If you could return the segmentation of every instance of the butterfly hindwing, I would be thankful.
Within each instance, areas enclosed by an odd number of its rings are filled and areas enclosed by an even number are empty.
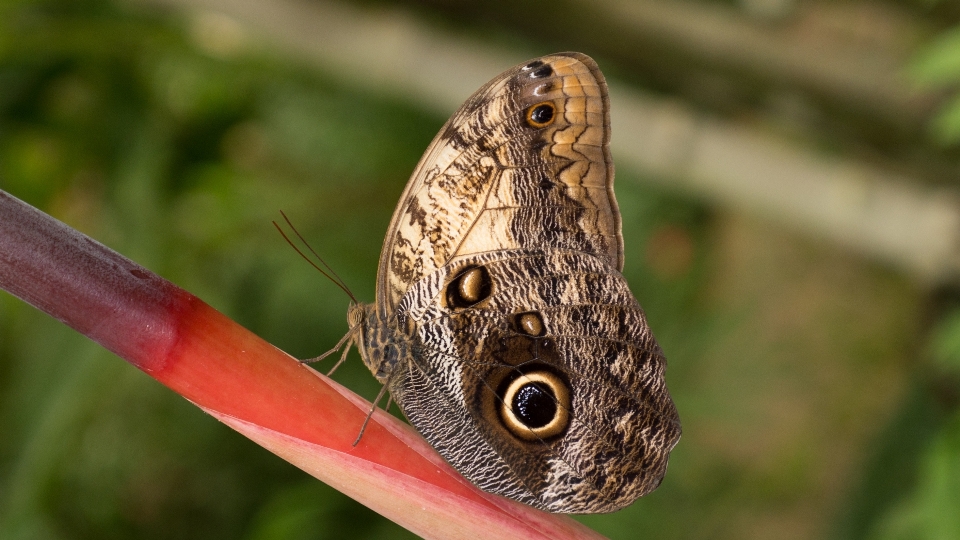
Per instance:
[[[619,272],[611,272],[606,262],[590,254],[561,250],[512,250],[462,258],[415,283],[398,307],[399,316],[417,328],[415,353],[390,389],[412,423],[458,470],[479,486],[552,511],[572,513],[612,511],[657,487],[665,471],[668,454],[679,436],[679,421],[663,380],[665,360],[650,332],[643,313]],[[504,423],[505,390],[510,380],[543,372],[556,375],[559,385],[569,388],[567,426],[543,437],[523,437]],[[452,309],[445,299],[460,268],[485,268],[491,282],[489,295],[474,306]],[[544,330],[533,336],[518,323],[518,316],[535,314]]]

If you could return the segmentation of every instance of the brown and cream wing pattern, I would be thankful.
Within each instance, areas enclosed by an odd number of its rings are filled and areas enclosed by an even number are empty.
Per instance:
[[[377,303],[380,315],[389,316],[411,285],[455,258],[507,249],[568,249],[596,255],[619,271],[623,261],[620,216],[613,193],[613,165],[609,150],[609,100],[605,81],[594,61],[581,53],[559,53],[528,62],[510,69],[477,91],[446,124],[425,153],[401,197],[385,239],[378,272]]]
[[[551,249],[492,252],[462,257],[413,284],[400,303],[398,311],[417,331],[407,342],[413,354],[399,362],[389,381],[390,392],[412,424],[459,472],[481,488],[552,512],[587,513],[616,511],[656,488],[666,472],[669,454],[680,436],[680,423],[664,379],[666,363],[640,307],[621,274],[595,255],[568,250]],[[476,304],[461,307],[450,299],[456,296],[459,268],[481,269],[490,285]],[[511,421],[507,410],[534,412],[538,407],[529,402],[520,406],[512,387],[529,389],[529,385],[547,387],[546,420],[529,417],[529,425]]]

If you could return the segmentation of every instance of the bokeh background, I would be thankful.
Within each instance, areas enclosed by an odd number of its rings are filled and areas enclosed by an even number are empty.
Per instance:
[[[329,2],[317,0],[4,0],[0,5],[0,186],[184,287],[287,352],[306,359],[327,350],[346,332],[346,296],[294,254],[270,224],[283,211],[361,299],[372,300],[381,239],[407,177],[440,125],[473,90],[502,70],[533,56],[574,49],[593,55],[611,82],[618,198],[623,215],[627,277],[669,359],[667,378],[685,428],[660,489],[619,513],[579,518],[611,538],[746,539],[960,539],[960,164],[960,26],[960,2],[925,0],[563,0],[551,2],[412,0]],[[241,437],[116,357],[6,293],[0,292],[0,539],[248,539],[402,538],[412,536]],[[371,399],[379,387],[354,352],[335,378]]]

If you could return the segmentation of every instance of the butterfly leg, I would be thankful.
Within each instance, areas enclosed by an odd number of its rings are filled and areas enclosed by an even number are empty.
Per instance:
[[[386,405],[384,408],[384,409],[388,413],[393,402],[392,398],[392,394],[388,396],[388,400]]]
[[[355,336],[353,336],[347,343],[343,350],[340,358],[334,366],[328,371],[327,376],[331,376],[341,364],[345,361],[351,347],[355,341]],[[348,336],[352,333],[355,334],[355,330],[351,330]]]
[[[366,417],[361,427],[360,431],[356,440],[354,441],[353,446],[356,446],[360,441],[367,425],[377,407],[377,403],[382,399],[383,395],[387,392],[388,384],[384,384],[381,389],[374,401],[371,408]]]
[[[360,330],[360,327],[354,327],[349,330],[334,347],[317,357],[308,359],[298,360],[301,363],[313,363],[318,362],[340,349],[346,343],[346,348],[341,359],[328,374],[332,374],[334,369],[335,369],[342,363],[345,356],[355,338],[356,333]]]

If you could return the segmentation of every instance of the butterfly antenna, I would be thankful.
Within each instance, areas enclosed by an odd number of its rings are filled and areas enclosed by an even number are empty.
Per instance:
[[[344,281],[325,261],[309,244],[294,226],[284,212],[280,211],[281,214],[287,223],[301,241],[307,248],[334,277],[342,284],[344,289],[348,289]],[[356,304],[356,301],[352,294],[347,290],[348,293]]]
[[[306,261],[323,275],[329,279],[348,295],[348,296],[354,303],[358,303],[358,301],[343,281],[316,252],[307,242],[301,234],[297,230],[287,216],[281,211],[281,215],[300,240],[314,256],[329,272],[329,273],[315,263],[300,249],[291,240],[275,220],[272,222],[278,231],[292,248]]]

